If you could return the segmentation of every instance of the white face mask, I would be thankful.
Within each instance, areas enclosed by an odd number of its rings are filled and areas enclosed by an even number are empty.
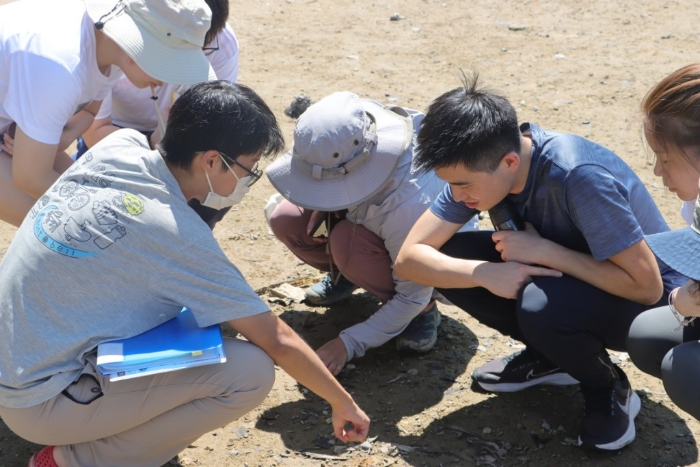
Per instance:
[[[229,195],[225,196],[220,195],[214,192],[208,175],[205,171],[205,175],[209,184],[210,190],[205,200],[200,204],[218,210],[230,207],[241,202],[244,197],[248,192],[250,188],[248,184],[251,177],[249,176],[238,178],[227,162],[220,156],[230,172],[236,177],[237,181],[235,188]]]

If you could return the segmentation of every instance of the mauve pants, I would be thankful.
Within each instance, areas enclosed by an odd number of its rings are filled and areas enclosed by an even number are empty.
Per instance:
[[[310,266],[323,271],[338,271],[351,282],[372,293],[385,303],[395,295],[394,280],[392,274],[392,260],[381,238],[364,227],[345,220],[341,221],[333,228],[329,238],[330,256],[327,243],[316,243],[306,232],[312,211],[296,206],[285,199],[274,210],[270,218],[270,226],[276,237],[296,256]]]

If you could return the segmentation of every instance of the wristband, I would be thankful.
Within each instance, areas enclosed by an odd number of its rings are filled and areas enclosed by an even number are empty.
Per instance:
[[[671,291],[668,297],[668,305],[670,310],[673,314],[677,321],[679,325],[673,329],[674,332],[680,330],[684,327],[692,323],[697,317],[697,316],[690,317],[681,315],[675,307],[673,302],[674,302],[676,295],[680,288],[679,286]]]

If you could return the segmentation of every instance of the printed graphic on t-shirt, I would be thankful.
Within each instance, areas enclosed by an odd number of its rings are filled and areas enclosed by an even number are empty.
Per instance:
[[[77,258],[94,256],[96,253],[86,251],[71,247],[70,245],[59,240],[52,235],[58,237],[60,233],[59,228],[63,214],[56,205],[50,205],[40,212],[34,222],[34,233],[38,240],[48,248],[57,253],[70,257]],[[72,238],[67,239],[70,242]]]
[[[93,256],[98,253],[91,243],[103,250],[107,248],[127,235],[126,217],[142,215],[145,208],[144,203],[137,195],[112,188],[114,176],[108,172],[108,166],[99,164],[92,167],[82,166],[82,175],[76,175],[75,166],[65,173],[53,188],[50,196],[43,196],[31,210],[30,215],[34,222],[34,232],[37,239],[45,246],[55,252],[71,258],[81,258]]]
[[[126,193],[120,200],[116,199],[112,201],[116,204],[119,200],[125,210],[130,214],[134,216],[141,214],[144,210],[144,204],[142,200],[137,196],[130,193]]]

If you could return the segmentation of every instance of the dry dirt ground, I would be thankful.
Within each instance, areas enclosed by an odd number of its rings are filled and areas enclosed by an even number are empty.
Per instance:
[[[349,90],[380,101],[424,110],[434,97],[458,85],[460,69],[480,71],[482,82],[512,99],[522,121],[533,121],[546,128],[583,135],[612,149],[629,163],[643,179],[672,227],[681,227],[677,201],[653,176],[649,157],[642,143],[637,111],[644,93],[666,74],[698,58],[700,5],[690,0],[587,1],[489,0],[345,0],[240,0],[232,3],[230,20],[241,43],[240,81],[253,87],[276,111],[289,143],[295,121],[282,113],[296,95],[304,93],[316,100],[336,90]],[[486,361],[512,352],[517,345],[452,307],[441,306],[443,317],[437,348],[426,356],[400,356],[391,343],[370,352],[338,377],[373,420],[369,444],[345,447],[333,443],[326,404],[279,371],[275,387],[261,407],[236,422],[201,437],[170,464],[213,466],[333,466],[356,467],[469,465],[590,466],[604,465],[631,466],[697,465],[700,423],[678,409],[667,397],[660,382],[638,372],[624,355],[614,354],[643,398],[636,442],[618,453],[591,453],[572,446],[582,418],[582,398],[577,387],[535,388],[515,394],[489,395],[471,390],[469,372]],[[222,247],[255,288],[317,275],[291,255],[269,234],[261,212],[273,189],[265,179],[214,231]],[[340,329],[371,314],[379,305],[370,294],[358,293],[340,307],[313,309],[299,304],[270,306],[315,347],[336,336]],[[23,466],[37,447],[18,438],[0,423],[0,466]],[[4,253],[15,231],[2,223],[0,227],[0,257]]]

